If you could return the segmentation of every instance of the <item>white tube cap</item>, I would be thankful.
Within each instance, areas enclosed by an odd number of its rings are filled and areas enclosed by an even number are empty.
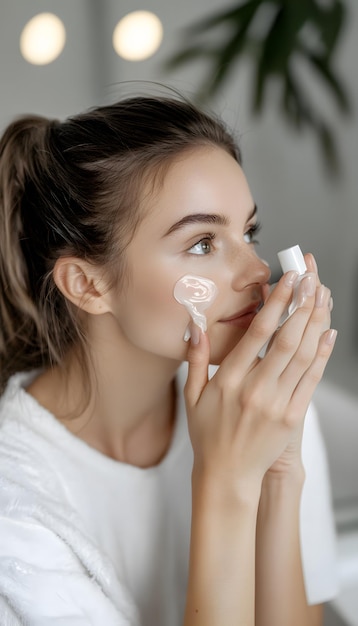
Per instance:
[[[301,275],[305,273],[307,269],[302,252],[298,244],[294,246],[289,248],[278,252],[278,257],[283,273],[285,273],[292,270],[296,271]]]

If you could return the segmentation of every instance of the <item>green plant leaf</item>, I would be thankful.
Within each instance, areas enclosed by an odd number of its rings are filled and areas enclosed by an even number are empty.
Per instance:
[[[310,110],[304,95],[304,90],[303,88],[294,77],[293,73],[287,68],[284,76],[283,89],[283,93],[281,103],[282,111],[285,116],[289,118],[291,122],[297,129],[301,129],[304,125],[310,122],[311,118]]]
[[[341,171],[341,167],[338,150],[338,147],[335,136],[329,125],[322,121],[316,126],[316,131],[324,163],[328,172],[335,177],[339,176]]]
[[[339,36],[342,32],[344,23],[346,20],[346,8],[341,0],[335,0],[332,6],[323,7],[316,2],[312,2],[311,19],[320,34],[322,42],[325,46],[327,57],[331,57],[335,49]]]
[[[350,113],[351,108],[348,96],[340,80],[334,74],[329,66],[328,58],[324,58],[319,55],[306,50],[305,55],[310,62],[330,88],[333,95],[334,96],[341,111],[346,114]]]
[[[200,43],[188,46],[183,48],[178,52],[169,57],[164,66],[165,71],[174,69],[198,57],[213,59],[213,69],[212,74],[216,76],[221,76],[222,72],[221,68],[222,64],[231,63],[237,55],[237,51],[243,47],[243,40],[258,7],[264,0],[249,0],[247,3],[233,10],[219,13],[208,19],[195,24],[185,29],[183,35],[184,40],[190,39],[203,32],[226,21],[228,22],[234,32],[231,38],[220,47],[216,47],[215,51],[211,48]],[[223,78],[218,80],[217,87],[223,82]],[[206,89],[207,93],[212,93],[212,89]]]
[[[213,58],[215,59],[218,53],[216,49],[201,45],[193,45],[187,47],[174,55],[166,62],[165,67],[166,70],[171,70],[181,66],[200,57],[205,58]]]
[[[208,18],[201,19],[188,27],[184,31],[189,35],[196,35],[204,33],[211,29],[226,23],[231,27],[234,24],[241,24],[245,22],[249,22],[255,14],[260,5],[265,4],[267,0],[248,0],[247,2],[227,11],[220,11],[216,13]]]
[[[291,57],[297,47],[300,33],[307,17],[304,10],[304,6],[299,3],[289,10],[284,2],[278,9],[278,10],[265,38],[262,43],[261,52],[258,59],[253,102],[254,111],[257,112],[262,110],[264,104],[265,94],[265,87],[271,75],[275,74],[280,76],[285,74],[288,65]]]
[[[184,38],[191,43],[174,54],[166,61],[165,69],[171,70],[200,58],[209,61],[209,70],[197,90],[197,97],[204,102],[219,91],[230,74],[244,55],[250,56],[254,64],[253,99],[253,113],[262,113],[267,101],[267,85],[274,75],[281,85],[282,95],[280,105],[284,117],[295,129],[308,128],[315,133],[321,149],[324,161],[332,173],[338,171],[338,156],[334,153],[336,146],[333,132],[311,101],[309,93],[299,79],[294,63],[300,57],[322,79],[339,108],[340,112],[346,114],[350,112],[349,97],[343,84],[332,68],[332,61],[336,45],[345,20],[346,12],[343,0],[332,0],[329,6],[322,4],[321,0],[248,0],[242,3],[238,0],[232,8],[217,12],[203,20],[198,21],[184,30]],[[250,28],[262,8],[270,8],[273,16],[264,26],[264,33],[258,35]],[[221,41],[210,44],[213,32],[216,27],[226,27],[227,31]],[[318,46],[314,41],[312,46],[304,39],[305,29],[317,36]]]
[[[206,94],[206,98],[213,96],[218,90],[227,77],[230,71],[232,71],[234,62],[244,48],[246,43],[245,30],[240,33],[235,33],[228,42],[225,48],[219,52],[214,66],[208,78],[202,88],[202,92]]]

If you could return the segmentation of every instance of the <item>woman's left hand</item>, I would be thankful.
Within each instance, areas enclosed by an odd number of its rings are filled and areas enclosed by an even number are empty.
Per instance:
[[[301,452],[301,448],[304,425],[303,421],[295,432],[288,445],[281,455],[267,471],[266,478],[272,476],[276,477],[290,475],[298,470],[302,470]],[[308,272],[315,272],[317,277],[316,303],[319,299],[321,305],[313,310],[312,316],[317,317],[317,323],[321,325],[321,332],[322,334],[330,328],[331,320],[331,312],[333,307],[333,303],[330,290],[321,284],[318,274],[317,266],[313,255],[309,253],[305,255],[305,260]],[[317,384],[318,380],[315,380],[315,373],[318,364],[315,360],[310,367],[313,382]],[[307,351],[311,348],[309,335],[305,340]],[[321,378],[319,373],[317,379]]]

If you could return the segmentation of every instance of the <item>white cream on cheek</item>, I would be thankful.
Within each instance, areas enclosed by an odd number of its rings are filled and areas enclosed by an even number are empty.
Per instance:
[[[174,297],[178,302],[184,306],[190,315],[194,323],[204,332],[207,330],[207,321],[204,312],[212,303],[216,297],[218,291],[214,282],[210,279],[194,275],[185,275],[176,282],[174,289]],[[190,340],[190,330],[188,326],[184,335],[184,341]]]

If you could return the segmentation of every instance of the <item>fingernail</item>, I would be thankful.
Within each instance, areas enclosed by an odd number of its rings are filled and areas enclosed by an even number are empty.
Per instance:
[[[312,273],[308,273],[310,274],[305,275],[301,282],[299,290],[298,298],[297,307],[302,307],[308,297],[312,297],[315,293],[316,289],[316,275]]]
[[[315,272],[318,273],[318,269],[316,261],[314,256],[311,252],[311,257],[313,264]]]
[[[326,291],[324,286],[322,285],[317,289],[316,294],[315,305],[317,308],[321,308],[323,307],[326,295]]]
[[[331,329],[326,333],[325,343],[329,345],[333,345],[335,342],[337,335],[337,330]]]
[[[185,331],[184,336],[183,338],[185,342],[188,342],[191,337],[191,335],[189,325],[188,325]]]
[[[334,304],[333,302],[333,298],[331,297],[329,301],[329,311],[331,312],[333,309]]]
[[[292,287],[296,281],[297,278],[299,274],[295,271],[290,271],[285,274],[285,278],[284,280],[285,284],[289,287]]]
[[[191,338],[191,343],[194,345],[198,345],[200,341],[200,337],[201,329],[194,323],[193,322],[190,326]]]
[[[311,297],[315,295],[316,289],[316,275],[311,273],[309,273],[303,278],[302,283],[303,287],[303,291],[307,297]]]

